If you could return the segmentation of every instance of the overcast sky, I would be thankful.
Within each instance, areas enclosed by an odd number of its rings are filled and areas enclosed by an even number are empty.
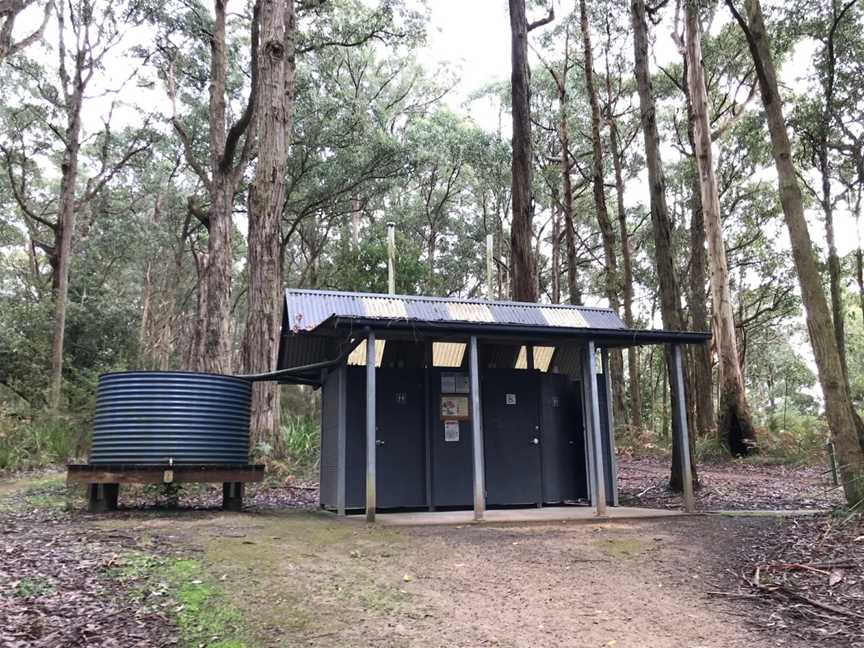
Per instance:
[[[500,116],[498,107],[488,100],[481,100],[466,104],[466,100],[471,93],[490,83],[508,79],[510,74],[510,42],[507,0],[428,0],[429,18],[428,44],[416,53],[419,60],[432,68],[441,63],[448,63],[458,77],[458,82],[445,100],[454,111],[468,114],[481,127],[494,131],[500,127],[505,137],[510,135],[509,115]],[[852,215],[841,208],[836,215],[837,241],[840,255],[846,255],[857,246],[859,235]],[[783,82],[793,87],[800,86],[800,79],[809,69],[813,49],[806,46],[798,47],[794,57],[784,67],[781,74]],[[652,63],[665,64],[679,56],[666,24],[662,23],[656,31],[652,52]],[[627,206],[648,202],[644,178],[628,184]],[[41,11],[35,6],[30,8],[16,25],[16,32],[23,35],[40,23]],[[163,106],[167,112],[169,104],[162,88],[154,87],[148,90],[136,89],[147,98],[141,103]],[[112,85],[126,78],[129,72],[126,64],[108,64]],[[824,241],[824,227],[818,214],[811,210],[809,215],[814,239]],[[571,11],[571,3],[562,4],[561,0],[553,0],[559,17]],[[101,111],[91,105],[88,111],[96,129]],[[134,106],[127,106],[126,111],[130,119],[137,119]],[[769,168],[765,181],[777,182]],[[721,13],[713,26],[716,30],[724,19]],[[785,228],[778,228],[781,238],[786,238]],[[759,109],[758,101],[754,101],[750,110]],[[374,5],[377,0],[363,0]],[[529,20],[536,17],[529,12]],[[51,32],[45,35],[53,40]]]

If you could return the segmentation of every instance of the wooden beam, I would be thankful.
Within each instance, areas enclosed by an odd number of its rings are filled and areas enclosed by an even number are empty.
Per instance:
[[[67,484],[79,483],[96,484],[119,484],[194,483],[257,482],[264,478],[264,467],[255,465],[232,468],[224,466],[207,467],[197,466],[103,466],[95,465],[69,465],[67,472]]]

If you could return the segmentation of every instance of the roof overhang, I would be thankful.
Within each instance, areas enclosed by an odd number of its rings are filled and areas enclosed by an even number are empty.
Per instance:
[[[368,318],[351,318],[332,316],[316,328],[316,332],[349,333],[369,329],[384,337],[404,338],[449,339],[473,336],[486,339],[514,339],[523,343],[577,341],[590,340],[603,347],[627,347],[664,344],[683,344],[692,345],[703,344],[712,338],[711,333],[657,330],[544,327],[491,323],[445,323],[387,320]]]

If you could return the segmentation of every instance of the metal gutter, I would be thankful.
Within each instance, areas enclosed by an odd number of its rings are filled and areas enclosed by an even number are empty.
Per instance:
[[[480,334],[490,336],[520,336],[531,337],[542,340],[552,338],[587,338],[612,342],[617,346],[629,346],[672,343],[683,344],[703,344],[712,338],[711,333],[679,331],[620,329],[574,328],[561,328],[500,324],[459,322],[434,322],[394,320],[367,318],[348,318],[333,316],[319,325],[318,330],[329,326],[336,329],[353,328],[373,328],[380,332],[392,331],[456,333],[463,334],[467,336]]]

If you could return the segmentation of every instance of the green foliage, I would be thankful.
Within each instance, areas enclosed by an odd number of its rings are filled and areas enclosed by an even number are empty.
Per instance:
[[[41,414],[33,418],[22,418],[0,411],[0,471],[16,471],[37,468],[49,465],[61,465],[84,454],[88,436],[87,427],[82,420],[68,416]]]
[[[304,480],[317,478],[320,459],[320,432],[318,419],[307,415],[288,414],[282,416],[281,427],[281,442],[274,446],[258,447],[257,452],[261,454],[271,472],[287,477],[292,477]]]

